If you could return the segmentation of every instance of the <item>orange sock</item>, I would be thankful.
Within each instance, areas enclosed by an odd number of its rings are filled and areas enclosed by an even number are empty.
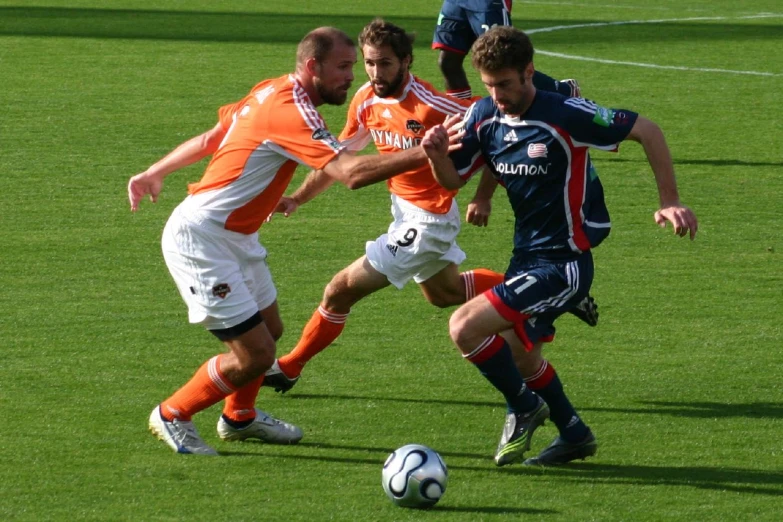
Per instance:
[[[255,402],[263,381],[264,376],[262,375],[250,383],[239,389],[234,393],[226,397],[223,411],[223,415],[233,421],[238,422],[255,419]]]
[[[288,354],[278,359],[278,364],[285,375],[291,378],[299,376],[303,368],[309,360],[330,345],[343,331],[348,314],[336,314],[328,311],[320,305],[306,325],[299,341],[293,350]]]
[[[190,421],[193,415],[215,404],[236,391],[234,387],[220,372],[220,359],[223,355],[216,355],[201,366],[190,380],[170,397],[161,403],[160,407],[162,416],[169,421],[176,419]]]
[[[481,294],[504,281],[504,275],[487,269],[480,268],[461,273],[460,275],[465,285],[466,295],[466,301],[471,299],[476,296]]]

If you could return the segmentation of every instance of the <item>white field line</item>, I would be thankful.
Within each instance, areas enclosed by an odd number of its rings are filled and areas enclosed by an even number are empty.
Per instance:
[[[617,65],[623,65],[648,68],[674,70],[706,72],[774,77],[783,76],[783,74],[766,72],[734,70],[715,68],[706,68],[679,66],[670,66],[637,62],[612,60],[565,54],[536,49],[536,53],[543,55],[572,60],[585,61]],[[574,29],[639,24],[653,24],[673,22],[696,21],[710,21],[736,19],[781,18],[783,14],[769,13],[758,14],[735,17],[697,17],[651,20],[640,20],[605,22],[600,22],[585,24],[563,25],[526,30],[526,34],[532,34]]]

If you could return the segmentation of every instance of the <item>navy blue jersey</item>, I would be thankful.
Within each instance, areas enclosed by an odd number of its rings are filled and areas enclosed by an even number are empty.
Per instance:
[[[448,2],[468,10],[476,12],[484,12],[504,9],[510,12],[512,3],[511,0],[445,0]]]
[[[460,176],[466,180],[483,165],[488,165],[498,182],[505,187],[515,216],[514,258],[571,259],[597,245],[610,233],[610,222],[602,187],[588,154],[589,147],[615,152],[620,142],[627,137],[638,116],[629,110],[603,108],[588,100],[580,98],[568,98],[559,94],[538,90],[531,106],[521,118],[503,115],[490,98],[481,99],[471,107],[465,117],[466,122],[462,148],[450,155]]]

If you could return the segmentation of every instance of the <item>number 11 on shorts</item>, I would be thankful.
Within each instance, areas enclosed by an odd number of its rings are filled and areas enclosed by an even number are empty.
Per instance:
[[[526,278],[523,284],[517,288],[514,289],[514,292],[518,295],[522,293],[526,289],[533,285],[538,281],[535,277],[525,273],[515,277],[505,282],[506,286],[512,287],[514,283],[521,279]]]

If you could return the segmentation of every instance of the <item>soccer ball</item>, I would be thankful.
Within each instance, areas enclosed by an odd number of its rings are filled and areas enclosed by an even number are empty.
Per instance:
[[[388,497],[398,506],[414,508],[426,508],[434,506],[444,494],[448,480],[448,470],[440,455],[432,449],[422,445],[414,444],[408,444],[398,449],[389,455],[383,467],[382,476],[382,485]]]

